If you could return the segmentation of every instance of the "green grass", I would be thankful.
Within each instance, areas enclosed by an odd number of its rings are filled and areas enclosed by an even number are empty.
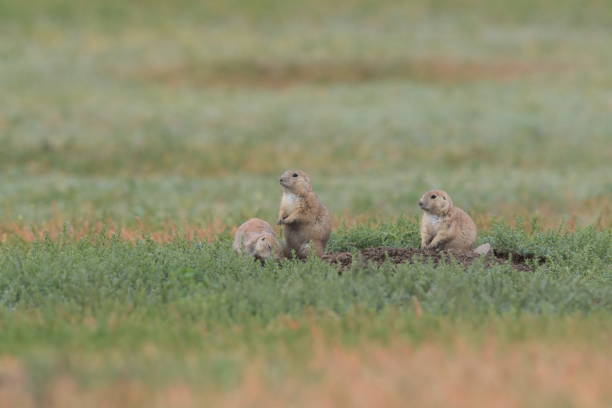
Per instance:
[[[535,254],[549,261],[530,272],[518,271],[503,265],[490,268],[475,265],[465,270],[458,264],[436,268],[428,264],[373,267],[363,270],[357,267],[340,276],[335,268],[315,258],[306,262],[286,261],[279,265],[272,263],[260,268],[253,260],[236,256],[231,249],[229,238],[210,243],[196,243],[184,241],[162,244],[147,240],[132,244],[116,239],[97,238],[75,242],[71,239],[45,240],[31,244],[17,243],[2,246],[1,300],[7,311],[66,307],[73,312],[94,311],[108,315],[125,309],[154,314],[169,305],[185,311],[189,319],[228,324],[243,324],[250,319],[266,322],[285,314],[298,314],[308,307],[318,311],[330,310],[342,314],[357,306],[370,310],[407,306],[414,295],[421,300],[425,309],[434,314],[472,315],[480,313],[531,312],[565,313],[607,311],[611,308],[610,265],[612,234],[588,228],[574,232],[536,232],[528,235],[523,231],[499,226],[483,239],[493,242],[495,249]],[[339,250],[380,245],[414,246],[417,241],[416,225],[404,221],[403,226],[389,225],[367,231],[361,226],[337,233],[329,247]],[[467,303],[451,308],[458,301]]]
[[[453,263],[435,268],[428,264],[355,267],[339,275],[337,269],[316,259],[261,266],[248,258],[236,257],[227,238],[210,244],[178,241],[165,245],[146,240],[132,244],[120,240],[95,237],[78,242],[70,238],[27,243],[16,242],[2,246],[0,257],[1,351],[25,358],[36,372],[39,364],[62,364],[55,359],[68,353],[87,356],[114,354],[130,356],[129,376],[148,378],[144,371],[148,364],[162,365],[175,356],[175,371],[153,374],[184,379],[180,371],[189,369],[184,356],[197,353],[198,374],[211,381],[224,381],[224,369],[233,380],[238,381],[240,370],[249,360],[244,353],[274,354],[278,348],[288,348],[292,359],[300,359],[298,350],[311,344],[306,323],[321,325],[325,335],[349,345],[401,337],[413,342],[452,338],[453,334],[474,332],[475,342],[495,323],[508,341],[523,332],[529,338],[564,328],[563,324],[555,329],[555,320],[570,322],[578,315],[609,328],[612,309],[612,270],[610,266],[612,235],[589,228],[573,232],[536,232],[528,234],[523,230],[497,226],[487,237],[498,249],[534,253],[548,258],[547,263],[525,273],[503,265],[487,268],[478,262],[467,269]],[[331,248],[348,249],[348,242],[359,247],[373,245],[415,245],[417,227],[407,219],[399,224],[379,226],[376,230],[360,226],[336,233]],[[95,362],[98,371],[82,372],[89,363],[64,368],[71,373],[92,381],[127,364]],[[303,329],[291,331],[281,323],[285,317],[302,323]],[[149,345],[160,349],[161,359],[150,361],[145,352]],[[419,300],[426,320],[415,315],[414,300]],[[40,381],[57,374],[53,369],[39,373]],[[219,371],[206,365],[219,358]],[[238,358],[222,356],[238,352]]]
[[[27,244],[17,242],[3,246],[0,261],[1,324],[0,351],[20,358],[30,374],[31,387],[42,391],[64,374],[77,379],[83,389],[94,389],[119,379],[163,385],[179,381],[198,389],[205,387],[230,390],[239,385],[246,369],[254,359],[265,361],[264,377],[273,383],[288,375],[308,379],[308,357],[317,347],[312,327],[318,327],[325,341],[353,349],[372,342],[383,344],[401,339],[416,345],[440,341],[450,344],[459,336],[477,344],[485,340],[492,329],[504,344],[536,340],[549,344],[585,342],[596,351],[608,345],[612,307],[611,233],[587,229],[571,233],[527,233],[498,226],[488,237],[499,249],[531,251],[549,258],[548,263],[526,273],[507,266],[485,268],[478,263],[467,269],[452,264],[435,268],[428,264],[354,268],[339,275],[335,268],[315,259],[262,266],[252,260],[235,256],[226,238],[210,244],[177,241],[169,245],[146,241],[130,244],[116,239],[74,242],[71,238]],[[370,229],[360,226],[337,233],[331,247],[345,250],[348,242],[357,246],[395,244],[413,246],[416,236],[415,224],[407,222]],[[415,298],[422,304],[423,318],[414,308]]]

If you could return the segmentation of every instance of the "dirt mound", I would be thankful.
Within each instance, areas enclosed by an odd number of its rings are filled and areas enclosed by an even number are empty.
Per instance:
[[[481,258],[481,256],[473,252],[445,251],[440,252],[426,249],[412,248],[375,247],[363,249],[355,256],[355,261],[363,263],[372,262],[380,264],[387,261],[397,264],[404,263],[419,263],[430,262],[436,265],[442,263],[457,262],[466,267],[470,265],[476,260]],[[518,270],[528,271],[533,269],[532,265],[535,258],[533,255],[524,255],[493,251],[493,253],[482,257],[485,265],[490,266],[501,264],[507,264],[511,263],[514,268]],[[353,254],[349,252],[336,252],[326,254],[322,257],[326,261],[344,268],[349,267],[353,262]],[[537,263],[543,263],[545,259],[537,258]]]

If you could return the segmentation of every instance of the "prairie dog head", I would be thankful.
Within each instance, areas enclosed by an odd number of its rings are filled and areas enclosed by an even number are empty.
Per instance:
[[[435,189],[437,190],[431,190],[423,194],[418,203],[420,207],[423,211],[427,212],[433,215],[443,215],[447,214],[453,208],[453,203],[449,195],[445,191]]]
[[[309,175],[303,171],[299,170],[287,170],[280,176],[280,183],[284,190],[285,191],[293,193],[297,195],[304,195],[312,191],[312,187]]]
[[[263,232],[252,239],[246,243],[246,248],[248,252],[256,258],[263,261],[270,258],[274,255],[278,248],[278,242],[274,235],[269,233]]]

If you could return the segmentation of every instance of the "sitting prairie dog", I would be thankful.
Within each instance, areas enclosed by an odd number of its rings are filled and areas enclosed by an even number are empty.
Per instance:
[[[257,218],[252,218],[242,224],[235,233],[235,239],[233,245],[233,249],[239,254],[245,252],[263,262],[268,259],[279,254],[280,248],[275,232],[267,222]]]
[[[477,230],[475,224],[469,215],[459,208],[454,206],[450,197],[445,191],[439,190],[432,190],[425,193],[421,198],[418,203],[421,208],[424,212],[421,221],[420,231],[421,235],[421,247],[429,249],[445,249],[470,250],[476,239]]]
[[[331,219],[327,209],[312,190],[310,178],[305,172],[298,170],[287,170],[281,176],[280,183],[283,188],[283,192],[280,207],[278,224],[284,226],[285,243],[283,249],[284,257],[290,257],[292,249],[300,259],[307,258],[312,249],[317,256],[322,257],[331,233]]]

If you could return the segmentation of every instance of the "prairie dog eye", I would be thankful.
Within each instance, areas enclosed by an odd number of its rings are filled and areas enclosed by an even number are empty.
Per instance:
[[[434,194],[433,194],[429,197],[432,199],[436,199],[437,196]]]
[[[298,174],[297,173],[293,173],[292,176],[293,177],[298,177]]]

